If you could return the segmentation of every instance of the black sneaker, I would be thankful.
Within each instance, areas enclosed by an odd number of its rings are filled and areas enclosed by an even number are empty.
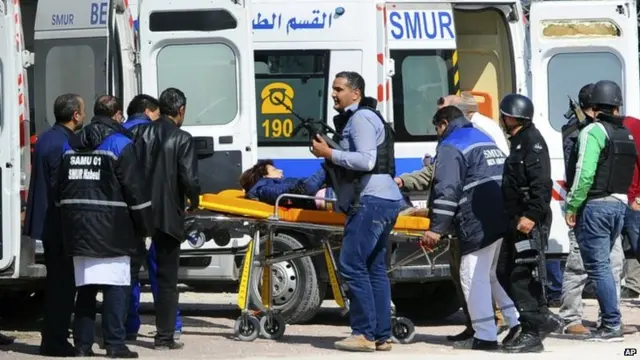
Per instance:
[[[513,340],[510,344],[502,346],[504,351],[510,353],[536,353],[543,352],[544,348],[540,337],[536,335],[526,332],[521,332],[517,338]]]
[[[15,339],[14,337],[11,337],[0,333],[0,345],[4,346],[8,345],[12,345],[14,343]]]
[[[474,330],[469,328],[464,328],[466,329],[462,332],[456,335],[451,335],[446,337],[448,341],[454,342],[463,341],[467,340],[472,338],[474,334]]]
[[[591,342],[624,342],[624,337],[623,330],[621,329],[613,330],[603,326],[602,326],[590,334],[585,340]]]
[[[640,293],[637,292],[629,288],[623,286],[621,290],[620,295],[621,299],[637,299],[640,297]]]
[[[455,342],[452,346],[456,349],[476,350],[491,351],[495,351],[499,349],[497,341],[488,341],[477,339],[473,337],[472,338],[462,341]]]
[[[138,358],[139,354],[137,352],[131,351],[128,347],[124,346],[123,348],[116,350],[107,350],[105,355],[109,358],[116,358],[129,359]]]
[[[515,339],[520,335],[522,329],[521,325],[518,324],[509,330],[509,332],[502,341],[502,345],[504,346],[508,346],[512,344]]]
[[[154,344],[154,349],[157,350],[178,350],[184,348],[184,344],[183,343],[172,340],[173,341],[164,342],[160,342],[156,341]]]

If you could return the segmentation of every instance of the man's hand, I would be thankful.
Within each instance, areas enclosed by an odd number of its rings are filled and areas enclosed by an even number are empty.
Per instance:
[[[567,226],[571,228],[575,227],[576,221],[576,215],[571,213],[566,213],[565,215],[565,219]]]
[[[314,139],[312,139],[312,153],[317,157],[321,158],[330,159],[332,154],[332,150],[325,141],[320,135],[316,135]]]
[[[436,247],[441,238],[441,235],[431,231],[426,231],[423,236],[421,242],[423,246],[430,250]]]
[[[632,210],[636,211],[640,211],[640,204],[639,204],[635,201],[634,200],[631,204],[631,206]]]
[[[395,177],[394,179],[395,183],[399,186],[397,187],[403,187],[404,185],[403,180],[399,177]]]
[[[529,234],[535,225],[535,222],[523,216],[524,217],[520,217],[518,224],[516,229],[521,232],[525,234]]]

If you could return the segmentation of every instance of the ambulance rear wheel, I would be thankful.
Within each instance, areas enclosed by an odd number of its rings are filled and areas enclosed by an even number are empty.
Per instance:
[[[253,341],[259,337],[261,328],[260,322],[256,317],[252,316],[241,316],[236,320],[234,328],[234,332],[238,339],[242,341]]]
[[[287,324],[299,324],[308,321],[317,313],[324,299],[324,292],[319,288],[321,287],[313,261],[311,257],[303,257],[297,259],[279,262],[271,265],[272,281],[272,301],[271,308],[279,313],[285,320]],[[274,237],[273,246],[274,252],[285,252],[305,247],[306,238],[279,233]],[[250,294],[251,308],[261,311],[266,311],[261,301],[263,268],[255,268],[250,283]],[[264,251],[265,236],[261,240],[261,252]]]
[[[392,320],[392,342],[399,344],[408,344],[412,342],[415,336],[415,329],[414,325],[412,321],[406,318],[402,317],[393,317]]]

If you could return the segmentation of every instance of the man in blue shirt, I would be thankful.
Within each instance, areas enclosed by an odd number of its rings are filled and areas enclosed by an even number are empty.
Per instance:
[[[333,119],[341,138],[339,144],[343,150],[331,148],[320,136],[313,140],[313,155],[327,159],[325,165],[336,173],[336,183],[332,184],[337,196],[339,209],[347,214],[339,262],[340,274],[347,285],[350,304],[350,316],[351,336],[335,343],[337,349],[351,351],[385,351],[391,349],[391,308],[390,284],[386,271],[386,258],[389,235],[400,211],[405,205],[400,191],[393,179],[394,175],[393,142],[388,125],[375,109],[376,103],[374,99],[364,97],[365,83],[361,75],[354,72],[339,72],[333,83],[333,94],[334,108],[339,114]]]
[[[57,174],[62,158],[63,145],[75,131],[81,129],[85,118],[85,109],[84,100],[77,94],[64,94],[55,99],[54,106],[55,124],[38,138],[35,147],[24,229],[25,235],[43,242],[45,265],[47,269],[46,280],[44,317],[40,350],[41,355],[56,357],[75,356],[76,351],[68,341],[69,328],[76,292],[72,258],[64,256],[59,219],[59,212],[54,205],[52,186],[57,179]]]

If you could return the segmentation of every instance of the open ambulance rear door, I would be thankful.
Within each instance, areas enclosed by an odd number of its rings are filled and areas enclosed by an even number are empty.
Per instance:
[[[6,0],[1,3],[0,24],[0,182],[0,217],[1,215],[0,230],[1,256],[0,261],[0,278],[41,277],[45,274],[44,267],[35,265],[35,242],[22,237],[21,220],[21,196],[28,187],[30,172],[28,101],[26,78],[26,70],[31,61],[29,53],[25,51],[19,2]]]
[[[238,179],[244,169],[253,165],[257,160],[257,146],[254,59],[251,37],[252,31],[249,1],[210,0],[171,1],[167,0],[141,0],[139,7],[139,34],[142,92],[158,97],[165,88],[174,87],[183,91],[187,99],[186,114],[183,128],[193,135],[199,160],[199,172],[202,193],[215,192],[230,188],[239,188]]]
[[[65,93],[77,93],[85,100],[86,124],[92,119],[94,102],[99,95],[108,94],[120,97],[126,105],[137,92],[133,63],[134,55],[133,19],[128,6],[128,1],[120,0],[38,0],[35,26],[35,71],[35,114],[36,132],[39,134],[54,124],[53,105],[56,97]]]
[[[386,37],[394,69],[387,69],[387,73],[393,74],[392,87],[394,129],[396,133],[396,173],[400,174],[414,171],[423,167],[422,158],[425,153],[435,154],[437,139],[435,129],[429,120],[437,110],[436,100],[440,97],[455,93],[459,87],[459,77],[457,70],[456,35],[452,5],[445,2],[410,2],[398,0],[386,3]],[[418,157],[414,156],[416,147],[420,147],[423,153]]]
[[[568,231],[562,210],[567,191],[564,187],[565,172],[561,128],[567,121],[563,116],[568,108],[568,95],[577,100],[579,90],[584,85],[602,80],[614,81],[622,87],[624,102],[621,113],[636,117],[640,116],[640,83],[639,79],[637,13],[635,1],[535,1],[531,3],[530,18],[532,97],[536,111],[534,122],[545,138],[551,156],[554,185],[552,208],[554,217],[549,244],[549,253],[569,253]]]

